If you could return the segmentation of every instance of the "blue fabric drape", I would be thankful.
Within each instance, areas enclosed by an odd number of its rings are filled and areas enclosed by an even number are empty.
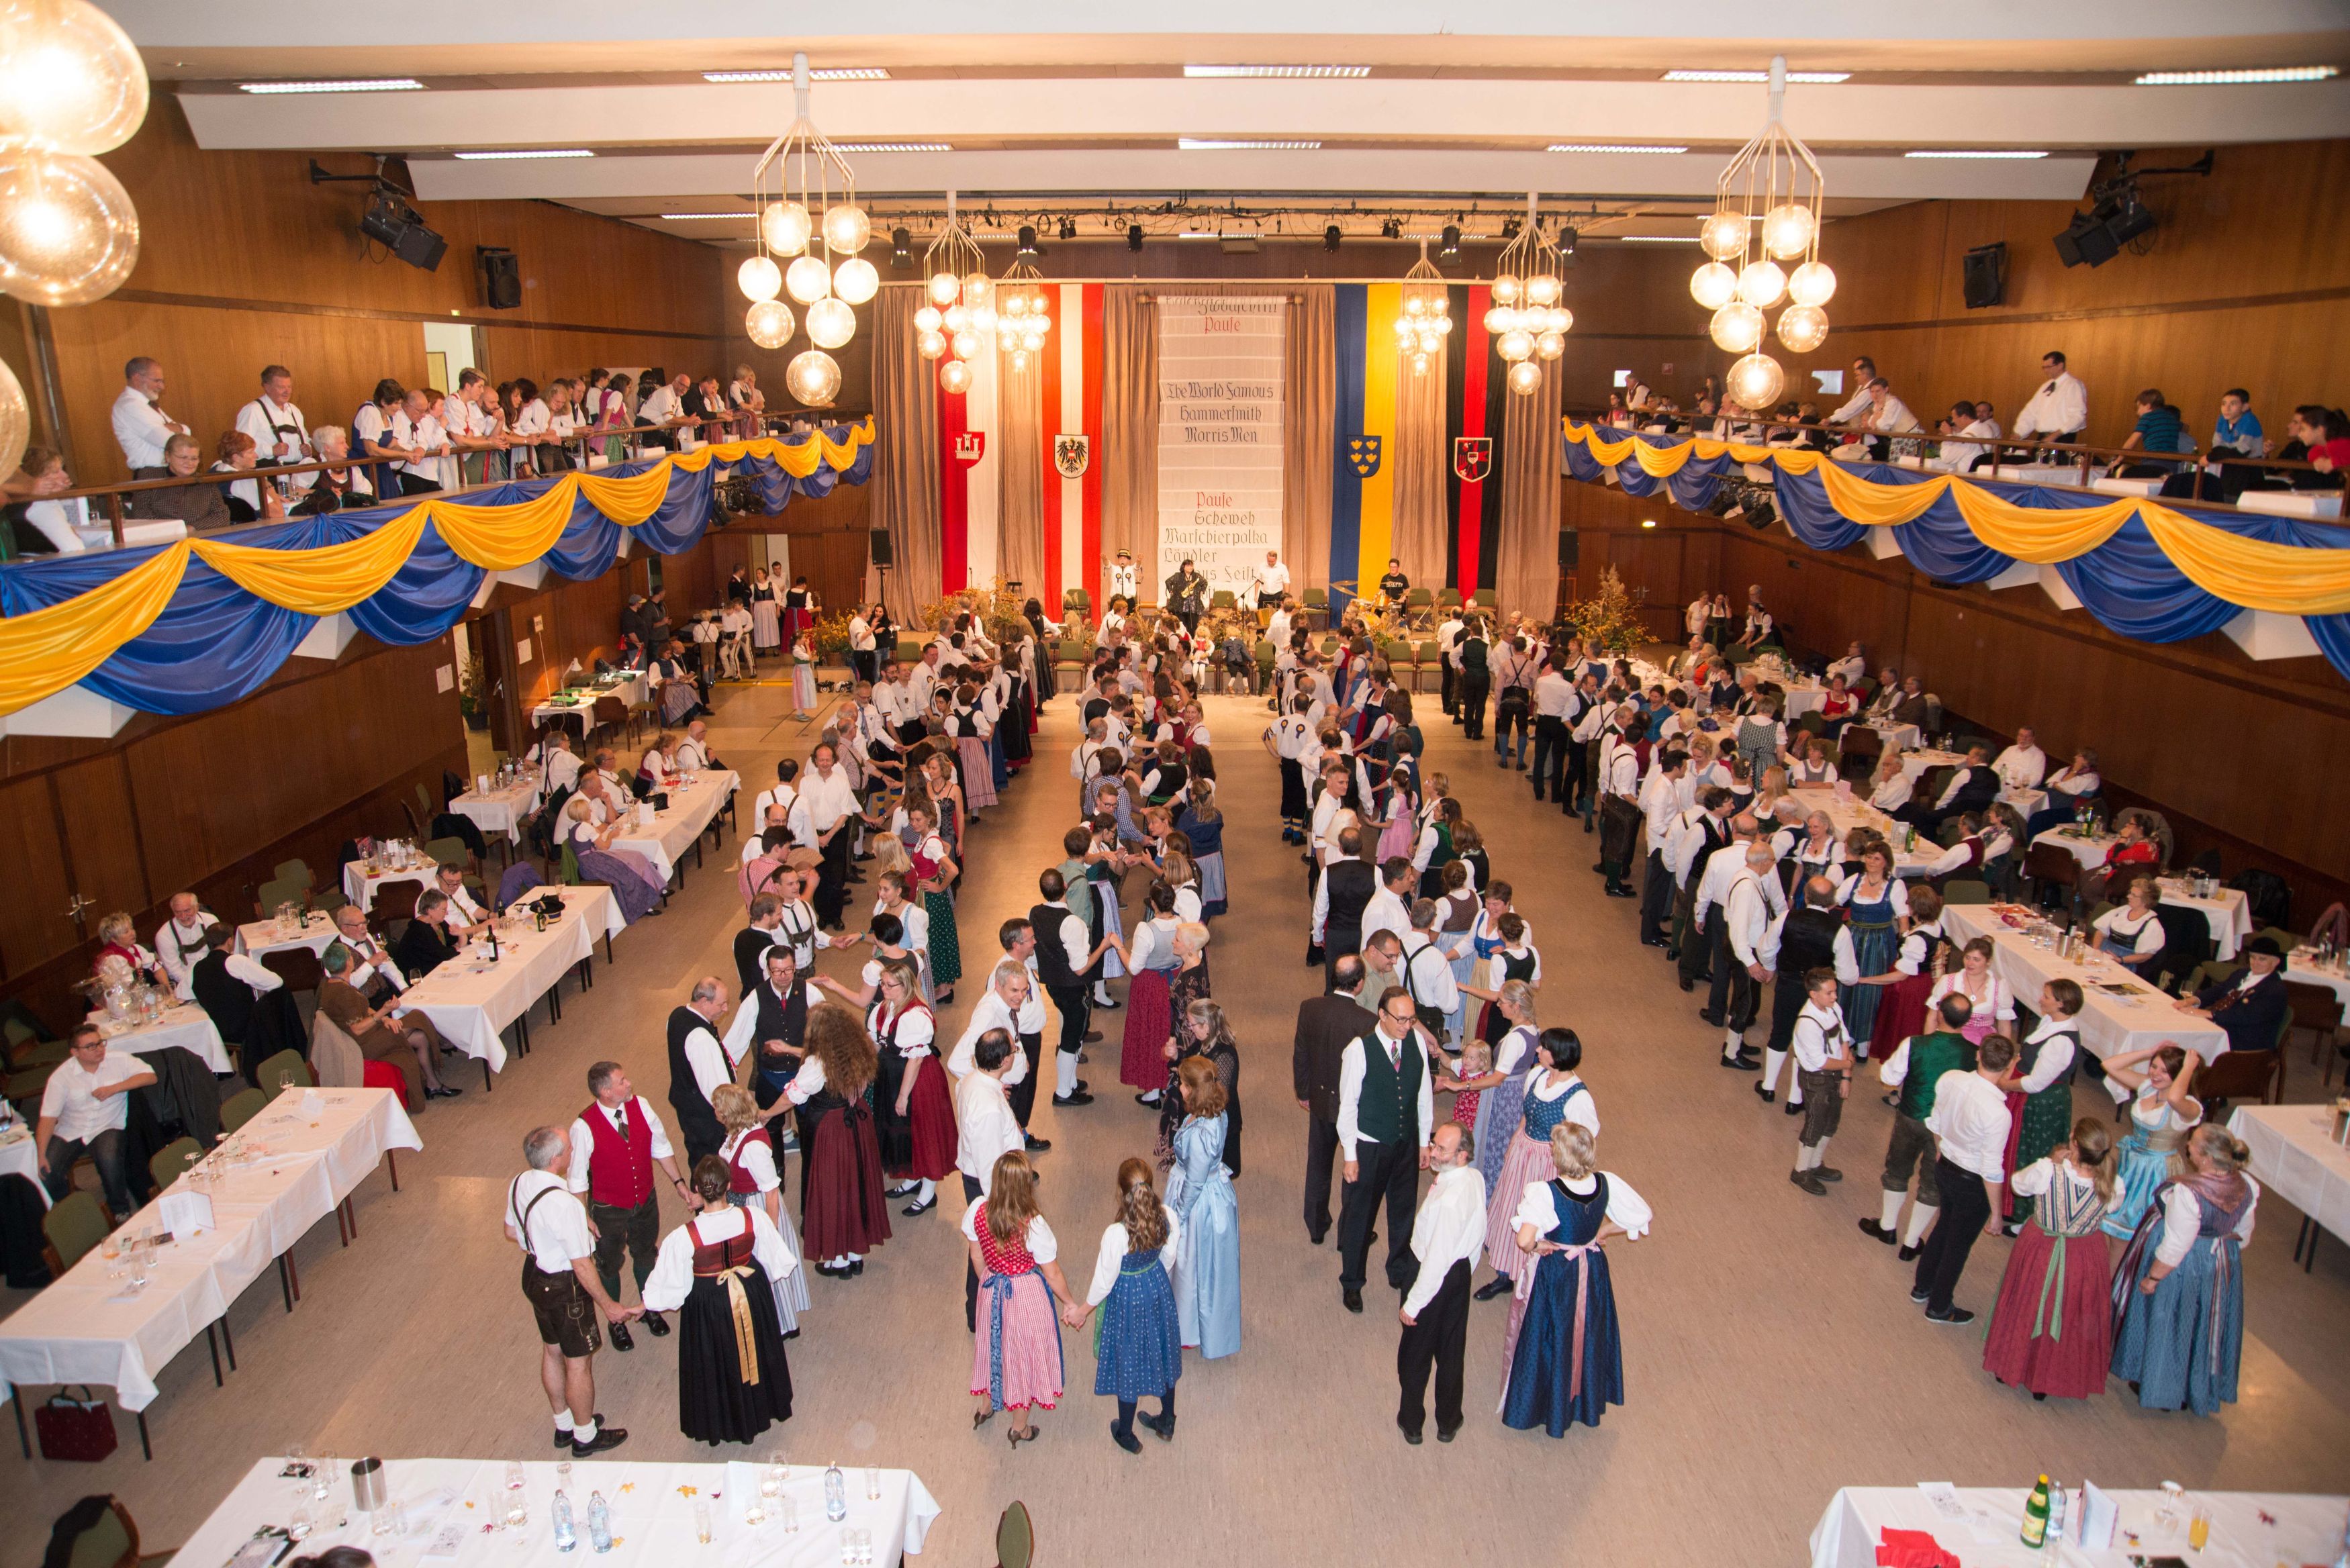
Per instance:
[[[145,711],[181,716],[234,702],[264,685],[313,627],[316,618],[268,604],[192,558],[171,603],[144,633],[124,644],[79,685],[115,702]],[[433,640],[463,618],[487,574],[460,557],[430,525],[404,565],[385,587],[348,611],[356,628],[387,645],[414,645]],[[0,565],[0,615],[14,616],[55,605],[102,586],[155,556],[154,548],[134,548]],[[672,469],[667,495],[653,515],[632,528],[635,547],[677,555],[699,542],[715,514],[715,464],[695,472]],[[208,535],[235,544],[289,550],[349,543],[411,510],[412,499],[317,517],[253,525]],[[846,472],[820,463],[807,480],[794,479],[771,459],[758,457],[733,466],[733,475],[751,479],[763,514],[780,514],[796,496],[821,498],[838,483],[863,484],[871,476],[874,447],[868,442]],[[611,568],[624,531],[582,497],[558,542],[542,557],[557,575],[573,581],[597,576]],[[500,483],[463,495],[468,505],[509,505],[542,495],[556,480],[542,478]],[[658,459],[620,463],[602,472],[617,478],[643,472]],[[847,439],[847,426],[827,431],[836,441]]]

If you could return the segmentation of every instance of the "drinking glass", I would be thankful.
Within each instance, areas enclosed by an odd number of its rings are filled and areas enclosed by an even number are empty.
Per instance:
[[[287,1526],[287,1536],[293,1541],[297,1542],[306,1539],[313,1531],[314,1525],[308,1507],[297,1504],[291,1511]]]
[[[764,1500],[772,1501],[782,1494],[784,1481],[783,1466],[771,1462],[762,1469],[759,1486],[760,1496]]]
[[[314,1461],[309,1484],[309,1496],[313,1502],[323,1503],[328,1501],[333,1493],[338,1467],[335,1459],[322,1456]]]
[[[880,1471],[878,1467],[867,1466],[864,1471],[866,1489],[866,1495],[868,1501],[879,1501],[881,1495],[880,1480]]]
[[[525,1486],[525,1474],[524,1467],[520,1461],[508,1461],[504,1468],[504,1484],[509,1490],[520,1490]]]
[[[699,1544],[707,1545],[712,1542],[713,1535],[713,1522],[710,1503],[704,1499],[697,1498],[692,1503],[692,1520],[696,1538]]]
[[[2199,1501],[2193,1507],[2189,1524],[2189,1543],[2191,1549],[2199,1553],[2205,1550],[2209,1541],[2211,1523],[2211,1516],[2208,1506]]]
[[[787,1495],[779,1500],[779,1515],[784,1533],[796,1533],[800,1527],[796,1501]]]

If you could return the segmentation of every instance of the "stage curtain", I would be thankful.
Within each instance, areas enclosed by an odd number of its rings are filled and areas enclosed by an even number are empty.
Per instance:
[[[896,561],[882,576],[885,603],[901,626],[918,626],[920,607],[937,600],[941,594],[941,550],[936,363],[920,356],[912,317],[925,300],[920,285],[891,285],[883,286],[877,299],[874,362],[874,398],[879,448],[873,525],[887,531]]]
[[[1441,352],[1423,373],[1414,374],[1407,365],[1399,365],[1391,550],[1413,585],[1440,586],[1447,581],[1447,476],[1451,463],[1445,400],[1446,373]],[[1376,576],[1360,589],[1367,596],[1376,595]]]
[[[997,470],[999,525],[998,571],[1003,578],[1024,584],[1024,594],[1043,599],[1045,589],[1042,486],[1044,479],[1041,357],[1031,355],[1028,368],[1015,371],[1006,358],[1000,364]],[[1057,352],[1057,344],[1048,346],[1045,352]]]
[[[1285,341],[1284,484],[1283,556],[1290,569],[1293,593],[1327,585],[1333,473],[1330,455],[1335,439],[1336,395],[1335,286],[1309,284],[1295,289],[1298,296],[1288,313]],[[1440,478],[1438,534],[1443,532]]]
[[[1547,621],[1557,609],[1557,541],[1560,530],[1561,477],[1560,430],[1563,379],[1559,361],[1534,361],[1544,371],[1541,386],[1532,394],[1503,393],[1503,425],[1501,437],[1503,479],[1496,600],[1503,609],[1517,609],[1534,620]]]
[[[1120,548],[1131,550],[1137,569],[1139,598],[1156,603],[1161,597],[1161,576],[1157,564],[1159,398],[1156,309],[1145,299],[1168,286],[1156,284],[1110,284],[1104,291],[1102,427],[1104,452],[1096,455],[1103,465],[1101,547],[1105,560],[1097,568],[1095,591],[1106,606],[1107,565]]]

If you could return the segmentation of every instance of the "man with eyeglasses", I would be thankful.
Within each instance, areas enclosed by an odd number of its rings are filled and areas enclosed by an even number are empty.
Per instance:
[[[1346,1045],[1341,1055],[1337,1131],[1345,1177],[1339,1221],[1342,1300],[1347,1311],[1360,1314],[1367,1248],[1376,1210],[1384,1200],[1388,1237],[1386,1273],[1389,1284],[1400,1292],[1409,1289],[1417,1269],[1410,1249],[1419,1171],[1429,1165],[1433,1122],[1430,1071],[1426,1039],[1410,992],[1393,984],[1380,993],[1377,1026]]]

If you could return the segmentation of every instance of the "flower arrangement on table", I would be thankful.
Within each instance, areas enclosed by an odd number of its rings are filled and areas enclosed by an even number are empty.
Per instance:
[[[1583,636],[1587,645],[1610,656],[1622,656],[1652,640],[1640,618],[1648,589],[1628,590],[1613,565],[1604,567],[1594,597],[1570,601],[1560,609],[1560,620],[1574,635]]]

